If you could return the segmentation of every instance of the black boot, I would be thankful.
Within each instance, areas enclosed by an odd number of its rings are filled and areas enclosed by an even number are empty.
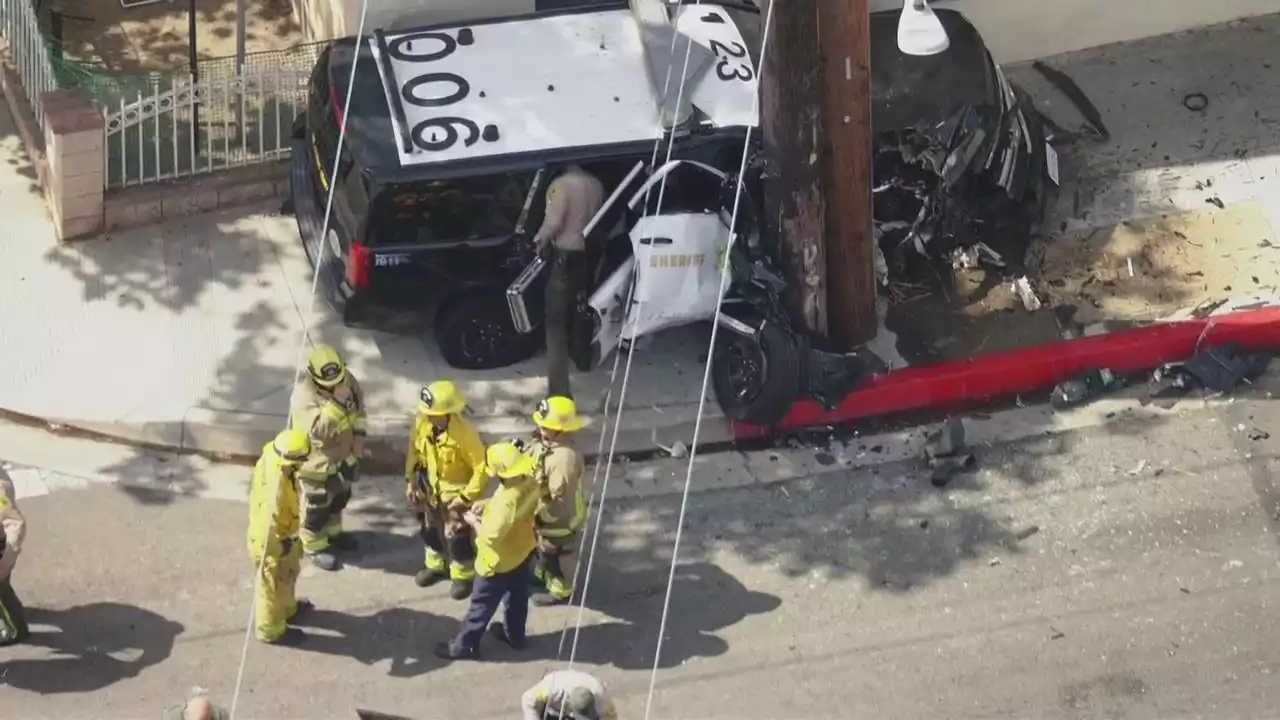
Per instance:
[[[442,642],[437,645],[434,650],[434,654],[439,658],[449,660],[477,660],[481,657],[478,648],[465,648],[459,647],[450,642]]]
[[[315,607],[311,601],[303,599],[298,599],[295,611],[287,620],[288,623],[295,624],[305,620],[310,613],[314,611]]]
[[[424,568],[416,573],[414,580],[416,585],[423,588],[429,587],[434,585],[448,577],[446,572]]]
[[[472,579],[454,579],[451,584],[450,593],[451,598],[457,600],[462,600],[467,598],[471,595],[473,584]]]
[[[305,633],[300,629],[293,627],[288,627],[282,635],[274,641],[270,641],[268,644],[282,647],[296,647],[304,643],[306,639]]]
[[[503,622],[494,622],[489,627],[489,633],[495,639],[507,645],[517,651],[521,651],[525,649],[526,645],[525,641],[516,642],[511,639]]]

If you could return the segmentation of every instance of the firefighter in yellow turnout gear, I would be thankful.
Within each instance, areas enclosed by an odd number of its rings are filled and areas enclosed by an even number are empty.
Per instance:
[[[424,543],[424,568],[414,577],[417,585],[426,588],[448,577],[451,581],[450,595],[455,599],[466,599],[471,593],[475,571],[473,565],[475,557],[474,532],[463,520],[464,513],[485,494],[488,482],[485,470],[485,446],[473,425],[461,415],[466,406],[465,398],[452,382],[441,380],[422,388],[405,463],[406,500],[417,509],[421,537]]]
[[[343,532],[343,512],[351,499],[352,485],[358,478],[367,427],[363,394],[357,381],[338,352],[329,345],[317,345],[310,354],[306,366],[306,376],[295,391],[290,416],[290,428],[306,433],[311,443],[310,454],[297,473],[302,495],[302,524],[300,534],[303,550],[317,568],[329,571],[338,570],[339,562],[333,551],[351,552],[357,549],[354,538]]]
[[[299,574],[303,550],[298,538],[301,519],[301,509],[296,479],[297,467],[305,461],[311,449],[307,436],[299,431],[285,430],[264,447],[254,469],[249,495],[249,519],[247,541],[250,557],[260,573],[255,600],[255,636],[261,642],[294,646],[304,638],[301,631],[287,624],[311,608],[310,603],[296,599],[295,588]]]
[[[535,578],[547,591],[532,598],[535,605],[543,606],[568,603],[573,591],[572,578],[566,577],[563,560],[573,550],[587,515],[586,504],[583,497],[584,457],[569,444],[571,435],[581,429],[582,423],[572,399],[562,396],[552,396],[543,401],[532,416],[537,428],[535,439],[529,450],[535,463],[534,475],[540,484],[541,498],[536,517],[536,523],[539,539],[538,560],[534,569]]]

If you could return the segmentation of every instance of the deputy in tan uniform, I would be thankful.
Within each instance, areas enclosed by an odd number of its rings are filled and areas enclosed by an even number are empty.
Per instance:
[[[569,361],[569,344],[578,300],[586,290],[589,275],[584,232],[589,222],[602,207],[605,197],[605,189],[601,181],[577,165],[571,165],[550,183],[546,195],[546,207],[543,221],[533,240],[539,254],[549,253],[550,274],[546,288],[545,325],[548,366],[548,395],[571,397]]]
[[[29,631],[25,616],[25,610],[12,585],[11,579],[25,539],[25,520],[17,505],[15,487],[7,471],[0,467],[0,646],[12,645],[24,641]]]
[[[535,517],[539,541],[538,558],[534,569],[535,577],[547,590],[533,597],[532,603],[545,606],[567,603],[573,594],[572,578],[566,576],[563,560],[574,549],[587,515],[587,509],[583,496],[584,458],[569,442],[572,435],[583,426],[572,399],[561,396],[552,396],[543,401],[532,416],[537,428],[534,441],[528,449],[535,463],[534,475],[540,484],[541,500]]]
[[[405,464],[406,500],[417,509],[421,537],[425,545],[424,567],[414,578],[419,587],[428,587],[448,577],[451,581],[450,595],[456,600],[470,596],[475,573],[473,562],[475,558],[474,532],[463,520],[464,513],[484,496],[488,483],[485,467],[485,447],[477,430],[462,414],[466,407],[465,397],[453,382],[441,379],[422,388]]]
[[[297,472],[302,498],[303,515],[300,535],[304,552],[316,567],[330,572],[339,568],[339,562],[333,551],[351,552],[357,549],[355,539],[343,531],[343,512],[351,499],[352,485],[358,478],[367,429],[364,399],[360,386],[337,351],[329,345],[317,345],[309,355],[304,379],[295,390],[290,416],[290,427],[307,434],[310,441],[310,454]]]
[[[569,669],[550,673],[521,696],[522,720],[618,720],[617,711],[605,684],[593,676],[582,671]]]

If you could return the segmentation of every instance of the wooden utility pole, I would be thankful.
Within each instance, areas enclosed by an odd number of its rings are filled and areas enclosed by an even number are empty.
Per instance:
[[[771,173],[766,184],[766,204],[772,214],[770,228],[779,237],[792,294],[792,309],[807,329],[830,339],[835,350],[848,351],[873,339],[877,328],[871,192],[870,44],[868,0],[787,0],[775,10],[761,87],[763,136]]]
[[[870,85],[870,21],[868,0],[824,0],[820,4],[819,20],[823,75],[822,105],[825,122],[824,172],[826,196],[826,263],[829,313],[828,334],[835,350],[848,352],[872,340],[878,330],[872,194],[872,139]]]
[[[819,336],[827,335],[826,259],[824,254],[825,208],[821,168],[819,161],[819,139],[824,133],[819,101],[822,86],[818,47],[818,5],[834,0],[766,0],[764,11],[775,2],[760,80],[762,136],[768,171],[764,183],[765,200],[764,229],[779,239],[779,250],[788,281],[788,302],[793,317],[808,330]]]

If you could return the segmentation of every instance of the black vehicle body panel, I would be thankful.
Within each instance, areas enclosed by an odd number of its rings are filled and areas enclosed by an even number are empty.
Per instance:
[[[353,239],[365,244],[369,237],[371,215],[380,192],[409,183],[507,173],[538,173],[543,187],[554,169],[573,163],[650,160],[655,150],[653,141],[608,147],[562,148],[557,151],[400,167],[391,113],[369,45],[348,37],[332,42],[318,62],[311,98],[302,127],[297,128],[292,163],[292,193],[299,229],[310,257],[326,244],[318,235],[328,198],[317,179],[318,167],[332,162],[315,139],[330,121],[332,96],[344,106],[341,168],[350,163],[350,177],[339,178],[330,223],[344,257],[335,257],[330,246],[320,276],[321,291],[349,325],[391,329],[432,317],[439,304],[468,291],[502,291],[530,261],[526,241],[541,221],[542,186],[530,187],[534,201],[523,226],[506,235],[458,241],[383,244],[369,242],[368,284],[353,294],[344,291],[345,256]],[[977,30],[956,11],[936,10],[952,41],[949,50],[932,58],[903,55],[896,47],[897,11],[876,13],[871,16],[872,121],[875,134],[937,124],[964,107],[1001,107],[1001,91],[990,56]],[[699,159],[736,174],[745,128],[693,132],[676,138],[673,158]],[[759,37],[759,28],[742,28],[743,37]],[[354,84],[350,77],[358,46],[360,54]],[[616,9],[620,3],[595,3],[595,9]],[[562,12],[585,12],[583,7],[571,7]],[[497,20],[453,24],[473,26]],[[739,9],[735,18],[751,17]]]

